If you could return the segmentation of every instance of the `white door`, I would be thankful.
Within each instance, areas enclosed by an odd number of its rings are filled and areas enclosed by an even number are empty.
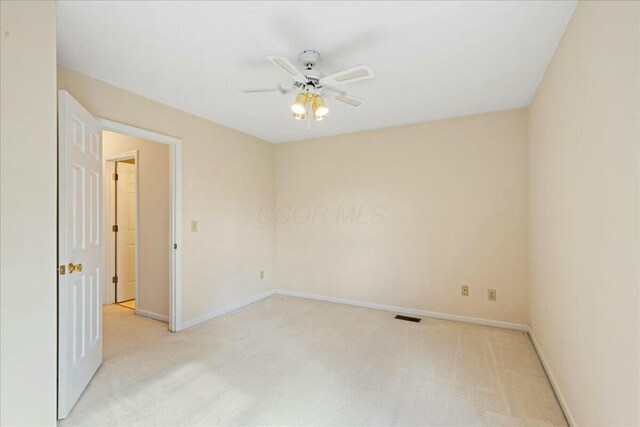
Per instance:
[[[59,257],[58,324],[58,419],[65,418],[78,399],[102,362],[102,323],[103,241],[102,236],[103,230],[101,210],[102,194],[101,124],[65,91],[59,91],[59,109],[58,224]]]
[[[118,161],[116,165],[118,178],[116,182],[117,203],[116,222],[118,226],[117,239],[117,272],[118,280],[116,292],[116,302],[128,301],[136,298],[136,196],[135,191],[136,165],[125,161]]]

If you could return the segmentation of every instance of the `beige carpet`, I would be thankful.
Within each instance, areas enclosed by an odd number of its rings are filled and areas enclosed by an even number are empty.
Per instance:
[[[262,425],[278,426],[323,425],[328,426],[509,425],[565,425],[565,420],[527,334],[519,332],[426,318],[419,324],[393,319],[393,313],[282,296],[274,296],[231,314],[177,334],[168,332],[166,324],[135,315],[131,310],[113,305],[105,307],[105,348],[102,366],[62,426],[135,425]]]
[[[135,310],[136,306],[136,302],[134,298],[133,300],[130,300],[118,303],[117,304],[124,307]]]

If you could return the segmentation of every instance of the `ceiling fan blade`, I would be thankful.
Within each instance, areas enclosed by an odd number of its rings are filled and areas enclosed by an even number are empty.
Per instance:
[[[359,107],[364,101],[363,99],[357,98],[349,95],[343,94],[337,94],[334,98],[353,107]]]
[[[320,80],[320,84],[323,85],[335,86],[367,79],[375,77],[373,71],[366,63],[358,66],[347,69],[322,78]]]
[[[244,93],[250,94],[253,93],[259,93],[276,92],[280,91],[279,88],[272,88],[268,89],[246,89],[241,91]]]
[[[331,96],[335,97],[338,94],[346,95],[346,92],[338,88],[336,88],[332,86],[327,85],[323,85],[322,87],[322,91],[323,93],[327,91],[332,92]]]
[[[275,88],[253,89],[245,89],[241,92],[249,94],[254,93],[262,93],[275,92],[279,92],[282,94],[286,94],[290,92],[293,88],[293,86],[287,86],[287,87],[280,85],[279,85]]]
[[[358,107],[366,100],[349,95],[345,92],[330,86],[325,86],[323,93],[327,93],[332,98],[340,101],[349,105],[353,107]]]
[[[268,56],[267,59],[276,65],[280,69],[284,71],[291,79],[295,81],[304,83],[306,82],[306,78],[288,59],[284,57],[272,56]]]
[[[294,88],[293,86],[286,86],[278,85],[277,87],[279,92],[282,94],[287,94],[291,92]]]

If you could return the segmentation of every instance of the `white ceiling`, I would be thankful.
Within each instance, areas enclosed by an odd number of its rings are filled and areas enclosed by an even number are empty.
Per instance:
[[[528,106],[576,5],[574,1],[389,2],[76,2],[59,1],[58,6],[58,52],[60,64],[140,95],[273,142],[290,141]],[[376,78],[343,86],[349,94],[365,99],[366,103],[357,109],[328,98],[330,113],[323,122],[313,123],[309,132],[306,122],[295,121],[289,113],[294,96],[276,93],[242,94],[239,89],[272,86],[289,83],[288,76],[264,58],[269,55],[286,56],[298,66],[297,55],[304,49],[317,50],[321,56],[317,74],[325,75],[366,62],[374,71]]]

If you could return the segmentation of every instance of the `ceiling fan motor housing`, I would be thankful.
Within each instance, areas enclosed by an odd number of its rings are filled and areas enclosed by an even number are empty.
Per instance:
[[[304,50],[299,56],[301,61],[307,70],[312,70],[317,63],[320,57],[319,53],[313,50]]]

